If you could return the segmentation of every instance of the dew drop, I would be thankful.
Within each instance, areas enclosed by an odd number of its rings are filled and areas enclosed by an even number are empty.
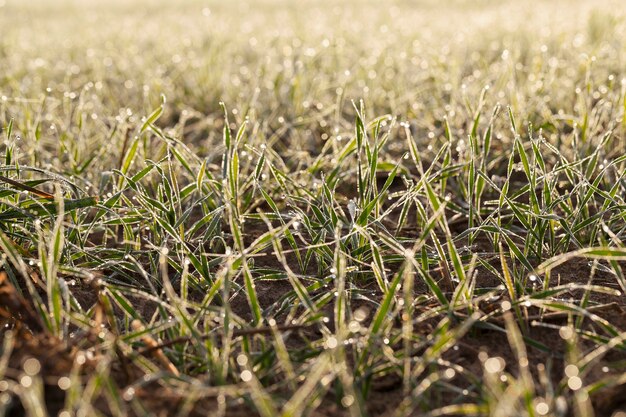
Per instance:
[[[347,395],[342,398],[341,403],[343,407],[350,407],[354,402],[354,397],[351,395]]]
[[[582,389],[582,380],[580,377],[576,376],[568,379],[568,383],[567,383],[569,388],[575,391],[580,389],[581,387]]]
[[[69,389],[71,385],[71,381],[69,377],[63,376],[64,377],[60,377],[57,382],[58,387],[62,390],[65,391]]]
[[[538,415],[546,415],[548,414],[550,410],[549,405],[545,402],[541,401],[543,402],[538,402],[535,407],[535,409]]]
[[[237,362],[240,366],[244,366],[248,363],[248,359],[246,355],[242,354],[241,354],[237,356],[236,360]]]
[[[24,363],[23,367],[26,374],[30,376],[33,376],[39,373],[41,369],[41,366],[40,361],[34,358],[28,358]]]
[[[20,383],[23,387],[28,388],[32,385],[33,381],[31,376],[27,375],[25,375],[20,378]]]
[[[485,369],[488,373],[497,373],[501,372],[504,368],[505,363],[502,357],[491,357],[486,360],[484,365]]]
[[[579,372],[579,368],[576,366],[572,364],[565,366],[564,373],[569,377],[574,377],[578,376]]]
[[[325,347],[328,349],[333,349],[337,347],[338,345],[338,340],[333,336],[331,336],[327,338],[325,342]]]
[[[122,396],[125,401],[130,401],[134,398],[135,394],[135,389],[131,387],[124,391],[123,396]]]
[[[243,382],[248,382],[252,380],[252,375],[251,371],[247,370],[243,370],[245,371],[241,372],[240,376]]]

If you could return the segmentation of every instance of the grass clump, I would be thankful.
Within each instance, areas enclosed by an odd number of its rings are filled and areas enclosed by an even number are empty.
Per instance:
[[[140,5],[121,2],[1,2],[0,119],[4,141],[0,171],[0,316],[3,325],[0,361],[0,409],[7,415],[187,415],[394,415],[555,415],[610,415],[623,407],[626,316],[624,312],[626,79],[624,57],[625,11],[620,2],[550,2],[530,10],[513,2],[390,3],[387,8],[370,1],[291,3],[279,0],[232,4],[189,0],[180,4],[143,0]]]

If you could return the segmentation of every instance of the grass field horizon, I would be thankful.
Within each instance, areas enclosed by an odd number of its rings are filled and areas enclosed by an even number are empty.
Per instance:
[[[318,0],[184,1],[0,0],[0,159],[0,415],[11,416],[285,416],[625,416],[626,412],[626,201],[626,6],[620,1],[419,1]]]

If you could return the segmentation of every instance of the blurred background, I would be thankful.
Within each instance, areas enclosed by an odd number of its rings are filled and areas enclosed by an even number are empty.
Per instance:
[[[414,133],[428,141],[440,128],[444,115],[460,135],[482,95],[487,109],[498,104],[510,106],[523,119],[546,128],[573,122],[593,104],[579,98],[577,91],[588,89],[597,100],[623,89],[626,46],[625,2],[621,1],[556,0],[552,1],[368,1],[304,1],[268,0],[246,1],[101,1],[90,0],[38,1],[0,0],[0,124],[13,117],[25,137],[34,135],[34,114],[67,132],[75,128],[70,119],[82,114],[81,134],[94,137],[114,123],[136,123],[160,102],[162,94],[168,99],[163,125],[178,126],[201,154],[221,140],[219,126],[222,116],[218,102],[224,101],[238,124],[246,117],[259,123],[258,134],[271,137],[274,132],[283,129],[276,146],[289,153],[288,143],[305,139],[311,153],[326,139],[352,131],[354,114],[351,101],[363,99],[370,115],[391,115],[410,122]],[[196,118],[193,130],[181,119]]]

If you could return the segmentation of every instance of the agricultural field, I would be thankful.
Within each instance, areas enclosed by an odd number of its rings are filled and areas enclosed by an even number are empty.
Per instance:
[[[528,416],[625,417],[626,411],[626,2],[607,0],[388,0],[103,1],[89,0],[0,0],[0,416],[374,416]]]

